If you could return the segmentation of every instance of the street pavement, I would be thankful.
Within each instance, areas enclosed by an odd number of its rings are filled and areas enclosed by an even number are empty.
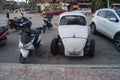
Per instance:
[[[93,35],[90,33],[89,37],[92,38],[94,38],[96,42],[95,49],[95,55],[93,58],[85,57],[79,57],[75,58],[71,57],[67,57],[63,55],[61,55],[53,56],[50,51],[50,44],[53,38],[57,37],[57,26],[54,25],[54,27],[50,29],[47,29],[45,34],[42,34],[42,39],[40,48],[36,51],[36,55],[34,54],[27,60],[26,64],[19,64],[19,50],[18,46],[20,35],[19,36],[19,31],[13,30],[9,30],[8,40],[6,44],[2,46],[0,46],[0,80],[120,80],[120,54],[114,47],[114,45],[111,40],[100,34],[98,35]],[[31,17],[32,17],[31,22],[32,20],[32,28],[41,27],[42,25],[42,19],[43,19],[40,15],[40,14],[27,14],[24,16]],[[6,19],[4,15],[0,19],[1,20],[0,25],[6,25]],[[58,19],[58,16],[54,16],[54,18],[52,21],[53,24],[57,23]],[[91,15],[90,15],[86,17],[88,18],[88,24],[90,23],[91,19]],[[18,14],[11,14],[11,18],[13,18],[16,16],[18,16]]]
[[[53,28],[49,29],[47,29],[45,34],[42,34],[42,38],[41,45],[37,51],[36,52],[35,51],[36,55],[34,54],[30,57],[28,59],[26,63],[31,64],[31,63],[34,64],[85,64],[96,65],[100,64],[109,65],[115,65],[120,64],[120,53],[117,51],[116,50],[112,41],[113,40],[111,40],[100,34],[98,35],[92,35],[90,32],[89,36],[92,40],[92,38],[95,39],[96,42],[95,47],[95,56],[92,58],[85,56],[87,57],[67,57],[63,55],[60,54],[56,56],[53,56],[50,51],[50,45],[53,38],[57,37],[57,26],[55,25],[54,24],[58,22],[58,17],[60,16],[54,16],[52,22],[54,26]],[[19,40],[20,38],[19,31],[10,29],[9,32],[7,43],[4,45],[0,46],[0,54],[1,54],[0,58],[0,62],[3,63],[18,63],[19,61],[19,56],[20,52],[18,46]],[[43,17],[41,17],[41,15],[37,13],[38,14],[26,14],[24,15],[28,18],[31,17],[32,24],[32,28],[35,29],[37,27],[42,27],[42,23]],[[6,19],[4,15],[1,19],[3,23],[2,25],[6,25]],[[17,17],[21,17],[20,16],[19,14],[11,14],[11,18]],[[87,15],[88,20],[88,24],[90,23],[91,19],[91,15]]]

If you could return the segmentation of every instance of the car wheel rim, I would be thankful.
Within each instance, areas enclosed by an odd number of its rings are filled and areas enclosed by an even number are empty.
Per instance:
[[[120,50],[120,36],[118,36],[115,40],[115,44],[116,48]]]

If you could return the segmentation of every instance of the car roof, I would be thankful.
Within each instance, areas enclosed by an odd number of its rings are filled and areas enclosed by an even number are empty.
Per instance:
[[[74,11],[69,11],[71,12],[65,12],[61,14],[59,18],[63,17],[64,16],[71,15],[75,15],[82,16],[86,18],[86,17],[83,13]]]
[[[114,9],[110,8],[101,8],[103,9],[99,9],[98,11],[103,10],[109,10],[114,11]]]
[[[105,10],[116,11],[120,11],[120,9],[116,9],[110,8],[105,8],[97,10],[98,11]]]

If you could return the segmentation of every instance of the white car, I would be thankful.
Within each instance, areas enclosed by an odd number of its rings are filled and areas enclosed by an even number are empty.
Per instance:
[[[91,9],[89,8],[81,8],[81,10],[80,11],[85,14],[88,15],[86,14],[91,14]]]
[[[51,51],[53,55],[57,55],[58,53],[62,53],[66,56],[83,56],[87,54],[91,57],[95,56],[94,55],[95,40],[93,39],[89,40],[88,35],[88,28],[85,15],[81,13],[75,12],[64,12],[66,13],[62,13],[59,18],[58,27],[58,37],[53,39],[51,43]]]
[[[101,9],[96,11],[96,12],[93,16],[91,24],[90,23],[91,31],[94,35],[95,34],[98,32],[102,33],[103,34],[111,39],[113,39],[115,44],[116,49],[119,51],[120,51],[120,10],[116,9],[117,10],[112,9],[104,8],[106,9]]]

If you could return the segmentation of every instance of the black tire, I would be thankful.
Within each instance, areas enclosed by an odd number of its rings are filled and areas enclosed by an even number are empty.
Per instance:
[[[27,59],[23,57],[21,53],[20,52],[19,62],[21,63],[25,63],[26,60]]]
[[[58,54],[58,43],[59,39],[58,38],[54,38],[51,43],[51,44],[50,48],[51,52],[54,56]]]
[[[97,33],[96,26],[93,22],[90,26],[91,32],[92,34],[96,35]]]
[[[59,47],[59,53],[64,55],[64,46],[62,42],[60,42],[61,44]]]
[[[116,50],[120,52],[120,34],[118,35],[114,38],[114,42]]]
[[[89,50],[90,48],[88,55],[90,56],[88,57],[93,57],[94,55],[95,45],[95,41],[96,40],[92,39],[91,38],[90,43]]]
[[[3,43],[2,41],[1,45],[5,45],[7,41],[7,36],[3,39]]]
[[[46,30],[46,26],[44,25],[43,25],[43,32],[44,34]]]

